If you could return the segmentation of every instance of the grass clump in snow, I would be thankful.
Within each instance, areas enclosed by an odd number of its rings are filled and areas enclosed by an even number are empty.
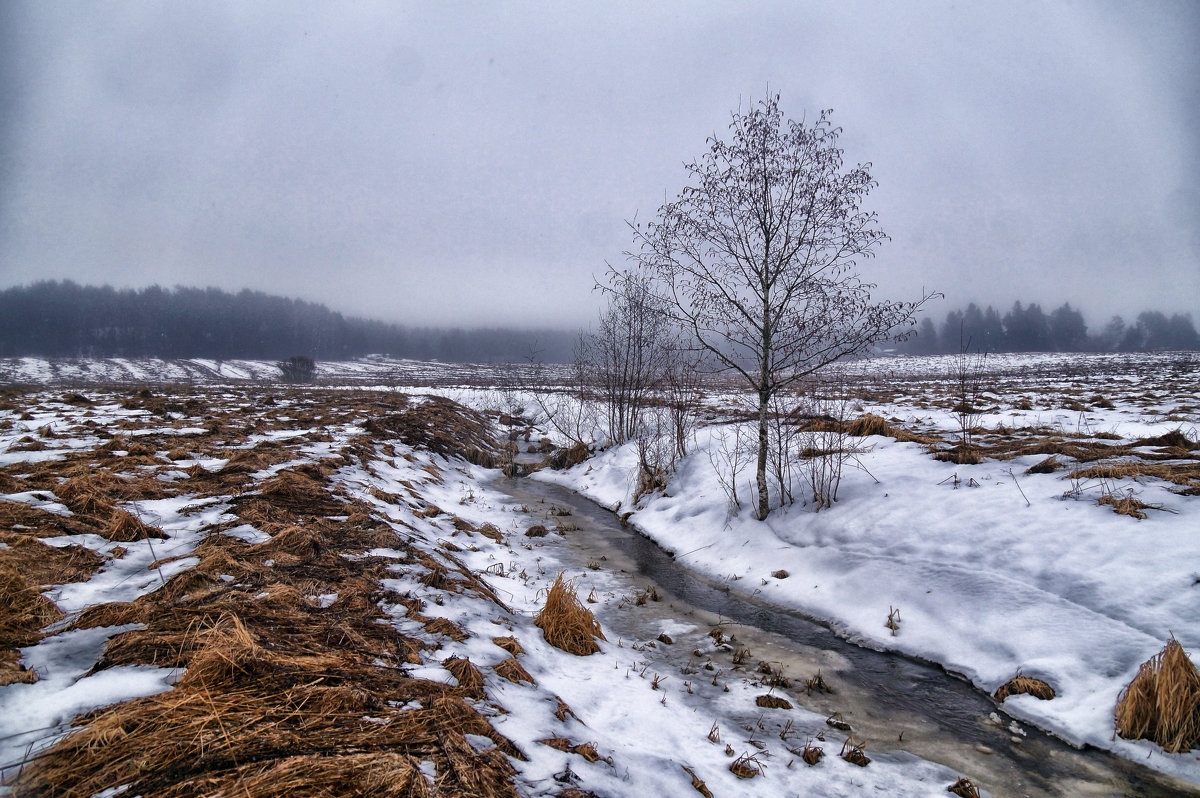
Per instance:
[[[1042,680],[1022,675],[1018,672],[1016,676],[997,688],[993,696],[997,701],[1002,702],[1011,695],[1024,694],[1032,695],[1041,700],[1050,700],[1056,697],[1056,692],[1049,684]]]
[[[975,785],[968,779],[964,777],[958,779],[955,783],[947,787],[947,791],[962,798],[979,798],[979,792]]]
[[[545,605],[535,620],[535,625],[543,630],[543,634],[548,643],[569,653],[584,656],[600,651],[595,638],[606,640],[600,626],[589,609],[580,602],[573,583],[564,579],[561,572],[547,593]]]
[[[1180,644],[1173,637],[1162,650],[1142,665],[1137,674],[1118,699],[1115,715],[1117,733],[1127,739],[1149,739],[1170,753],[1181,753],[1192,749],[1200,740],[1200,674]]]
[[[884,436],[892,435],[892,431],[886,420],[877,415],[867,413],[849,424],[846,431],[850,436],[863,437],[875,435]]]
[[[152,526],[146,524],[132,514],[120,509],[114,509],[107,526],[102,533],[104,537],[111,541],[118,542],[132,542],[151,538],[162,539],[166,537],[162,531]]]

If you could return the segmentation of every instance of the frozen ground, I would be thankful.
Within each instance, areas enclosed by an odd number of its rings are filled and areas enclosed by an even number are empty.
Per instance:
[[[348,384],[335,390],[266,388],[268,364],[204,364],[164,395],[80,386],[91,375],[102,382],[155,383],[176,373],[156,364],[80,362],[77,372],[32,359],[20,368],[74,386],[9,395],[0,409],[0,507],[13,508],[0,559],[20,566],[23,547],[41,545],[98,559],[92,573],[37,586],[66,615],[18,650],[40,681],[0,687],[0,754],[7,769],[61,741],[76,713],[169,690],[187,671],[140,662],[93,669],[110,638],[143,629],[141,624],[72,628],[80,614],[112,602],[152,602],[194,572],[245,591],[247,601],[271,601],[270,582],[284,565],[264,558],[280,528],[243,509],[283,471],[316,465],[327,471],[323,487],[352,513],[300,521],[327,531],[357,516],[386,524],[396,543],[369,551],[364,562],[388,562],[381,609],[398,635],[421,641],[420,662],[404,665],[407,678],[456,688],[448,658],[466,657],[484,674],[485,694],[470,705],[527,756],[512,762],[521,794],[553,794],[572,784],[600,795],[691,794],[689,767],[718,795],[941,795],[958,774],[912,757],[878,756],[864,769],[836,758],[842,736],[827,733],[824,761],[810,769],[788,751],[804,741],[755,733],[757,682],[733,671],[687,684],[676,674],[653,688],[660,656],[645,641],[609,640],[591,657],[576,657],[548,646],[532,622],[551,580],[566,563],[549,538],[526,538],[529,524],[569,527],[569,520],[513,504],[484,484],[490,471],[439,455],[388,428],[367,433],[367,422],[425,402],[422,389],[380,386],[380,373],[400,381],[404,363],[330,365]],[[709,396],[710,425],[702,427],[664,492],[633,501],[634,452],[628,446],[609,449],[565,473],[538,472],[631,515],[629,521],[696,570],[826,620],[851,639],[940,662],[990,692],[1017,672],[1046,679],[1059,693],[1051,702],[1012,696],[1004,708],[1075,743],[1090,743],[1200,784],[1200,760],[1113,737],[1112,710],[1121,689],[1172,632],[1190,652],[1200,650],[1197,498],[1189,492],[1197,451],[1133,443],[1174,430],[1195,443],[1200,410],[1196,355],[1146,357],[996,359],[979,404],[979,439],[997,455],[972,466],[934,460],[926,444],[876,436],[857,441],[865,450],[846,472],[836,505],[817,514],[799,502],[756,522],[747,508],[732,509],[708,455],[736,409],[731,393]],[[873,412],[944,447],[958,424],[946,388],[949,360],[896,358],[846,367],[860,372],[855,413]],[[115,541],[64,495],[68,481],[99,470],[160,487],[155,497],[111,494],[113,504],[161,530],[165,538]],[[1105,477],[1065,476],[1084,464],[1065,454],[1058,473],[1026,474],[1045,454],[1012,454],[1030,444],[1123,447],[1099,462],[1134,463]],[[439,371],[437,394],[496,413],[534,407],[527,397]],[[253,578],[210,570],[192,552],[215,546],[256,563]],[[486,582],[503,604],[449,582],[427,584],[432,562],[452,573],[459,565]],[[510,655],[490,641],[499,634],[515,637],[532,683],[510,681],[492,670]],[[305,581],[304,613],[343,612],[337,589]],[[602,606],[630,604],[602,572],[589,570],[584,580]],[[742,781],[730,773],[726,745],[767,765],[759,777]],[[1143,521],[1096,502],[1104,494],[1135,497],[1148,507]],[[595,745],[597,761],[537,742],[551,737]],[[783,709],[803,736],[824,729],[824,717]],[[418,710],[410,703],[362,715],[367,725]],[[230,468],[247,452],[267,456],[241,476]],[[438,754],[420,768],[427,778],[445,777]],[[464,638],[428,629],[438,618],[452,621]],[[495,750],[487,737],[466,738],[478,756]],[[897,634],[883,626],[892,609],[900,610]],[[477,533],[485,522],[500,529],[499,540]],[[720,745],[707,738],[714,723],[722,730]],[[558,697],[575,713],[557,717]]]
[[[74,791],[54,778],[112,772],[105,789],[137,795],[141,778],[169,778],[149,753],[145,763],[124,759],[121,735],[75,750],[71,741],[116,718],[133,735],[140,712],[157,711],[162,732],[201,764],[232,750],[236,778],[252,776],[237,764],[237,751],[268,743],[281,722],[264,709],[261,730],[235,722],[238,696],[253,688],[255,671],[225,673],[233,682],[197,682],[184,651],[212,638],[237,611],[257,641],[254,655],[292,669],[296,660],[271,637],[279,624],[255,625],[254,606],[270,617],[346,618],[349,584],[325,558],[322,546],[337,545],[335,561],[383,569],[378,610],[400,639],[413,641],[419,660],[403,662],[336,646],[300,652],[324,665],[283,696],[336,677],[335,662],[355,660],[361,690],[373,690],[370,667],[392,680],[398,667],[421,694],[464,696],[471,709],[520,750],[512,783],[521,795],[552,795],[572,786],[602,796],[691,794],[693,773],[719,795],[942,795],[958,773],[906,755],[874,755],[865,769],[837,758],[844,736],[827,728],[824,717],[800,709],[774,710],[795,726],[787,741],[768,730],[754,701],[766,691],[754,677],[722,667],[694,683],[664,671],[651,640],[601,640],[599,653],[583,658],[550,647],[532,622],[554,577],[566,564],[552,543],[571,520],[544,509],[518,506],[485,485],[495,472],[436,454],[422,441],[427,422],[366,430],[373,419],[399,418],[427,400],[390,393],[316,390],[279,393],[217,388],[160,395],[83,389],[81,395],[52,390],[8,396],[0,410],[1,510],[9,514],[0,561],[21,573],[39,545],[96,562],[81,579],[37,584],[63,615],[16,652],[36,681],[0,686],[0,753],[5,777]],[[473,732],[449,755],[427,747],[418,771],[448,794],[461,794],[454,757],[496,755],[496,740]],[[394,702],[337,722],[344,734],[398,723],[433,706],[433,698]],[[162,538],[114,539],[107,501],[162,533]],[[192,751],[171,718],[201,700],[214,704]],[[603,571],[588,571],[586,583],[600,606],[632,602]],[[497,670],[511,655],[492,638],[513,637],[531,681],[512,681]],[[462,686],[448,668],[455,656],[469,659],[485,680],[483,693]],[[314,515],[283,489],[324,490],[335,505]],[[810,769],[794,754],[807,734],[824,736],[825,759]],[[384,537],[365,553],[338,539],[341,531]],[[107,607],[142,622],[96,625],[85,621]],[[739,780],[728,768],[740,756],[761,773]],[[104,500],[79,495],[77,487],[98,474],[109,478],[91,484]],[[216,617],[224,620],[184,623],[183,638],[168,635],[183,622],[175,617]],[[551,527],[549,538],[529,538],[524,531],[536,522]],[[498,601],[470,587],[466,574],[490,586]],[[295,548],[296,523],[318,542]],[[453,391],[482,403],[499,395],[484,391]],[[672,625],[656,630],[680,636],[697,630]],[[717,642],[706,642],[701,657],[717,659]],[[543,740],[578,748],[582,753],[559,750]],[[326,741],[335,752],[340,739],[331,731]]]
[[[728,580],[730,586],[824,619],[855,641],[936,661],[990,692],[1019,672],[1050,682],[1059,695],[1049,702],[1022,695],[1007,699],[1005,709],[1076,744],[1090,743],[1200,783],[1200,761],[1194,752],[1169,756],[1150,743],[1113,738],[1113,711],[1120,691],[1173,634],[1193,654],[1200,652],[1200,504],[1196,496],[1200,382],[1196,355],[1171,355],[1152,363],[1134,358],[1082,359],[1068,363],[1061,357],[1003,358],[988,379],[976,424],[980,441],[1006,439],[1003,456],[968,465],[934,460],[927,445],[875,436],[850,441],[864,450],[847,468],[835,506],[817,513],[800,499],[757,522],[749,507],[733,508],[716,475],[729,464],[709,458],[728,426],[703,427],[664,492],[634,500],[636,453],[632,444],[610,449],[565,473],[539,472],[535,478],[560,482],[622,512],[635,509],[629,521],[699,572]],[[959,421],[933,375],[953,368],[949,359],[887,363],[853,411],[875,413],[909,429],[952,439]],[[1050,452],[1011,456],[1021,443],[1119,446],[1113,457],[1083,464],[1058,454],[1067,467],[1055,473],[1025,473]],[[1142,521],[1097,502],[1104,495],[1135,498],[1148,506]],[[1177,430],[1194,445],[1191,450],[1134,443]],[[1070,476],[1072,470],[1100,462],[1115,467],[1109,476]],[[743,501],[751,493],[749,468],[739,473]],[[894,608],[901,619],[896,634],[884,625]],[[1160,477],[1155,466],[1172,466],[1176,483]]]
[[[163,359],[155,358],[0,358],[0,385],[159,385],[266,384],[280,382],[282,373],[274,361],[263,360]],[[352,360],[317,362],[316,379],[323,384],[389,386],[501,385],[528,371],[527,367],[504,364],[456,364],[370,356]],[[546,372],[558,374],[560,367],[548,366]]]

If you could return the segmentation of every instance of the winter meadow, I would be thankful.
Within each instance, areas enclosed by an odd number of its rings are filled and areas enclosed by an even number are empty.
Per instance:
[[[1121,4],[559,4],[52,4],[0,2],[0,797],[101,798],[448,798],[684,796],[1200,796],[1200,336],[1194,93],[1196,10],[1189,3]]]

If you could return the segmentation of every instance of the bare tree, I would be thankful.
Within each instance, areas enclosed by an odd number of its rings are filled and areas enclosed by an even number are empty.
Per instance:
[[[606,408],[609,439],[613,444],[639,437],[642,412],[671,366],[673,346],[670,337],[670,320],[660,309],[661,300],[652,292],[649,276],[636,272],[609,271],[610,282],[604,289],[609,301],[599,320],[597,332],[588,339],[586,355],[597,391]]]
[[[708,153],[686,166],[690,181],[674,201],[660,207],[656,220],[646,225],[632,224],[637,251],[629,256],[665,302],[665,311],[724,369],[736,373],[756,396],[758,408],[757,517],[765,518],[769,511],[769,413],[772,397],[781,389],[841,358],[865,352],[874,343],[899,337],[898,329],[912,327],[915,312],[930,296],[914,302],[872,302],[872,284],[861,281],[855,270],[858,258],[870,257],[886,236],[877,226],[876,215],[862,210],[862,202],[875,184],[865,164],[843,169],[843,154],[836,144],[841,130],[832,125],[825,110],[813,124],[783,119],[777,95],[732,116],[729,142],[710,138]]]
[[[594,404],[590,396],[591,371],[588,351],[590,346],[589,337],[580,331],[573,347],[572,360],[565,372],[552,375],[535,350],[527,356],[528,366],[519,370],[514,369],[512,378],[517,386],[532,400],[548,424],[561,436],[577,447],[587,447],[593,442],[597,425]]]

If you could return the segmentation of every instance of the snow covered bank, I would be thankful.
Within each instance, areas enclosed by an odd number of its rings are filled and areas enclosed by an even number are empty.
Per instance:
[[[878,436],[864,441],[872,450],[861,456],[862,469],[848,470],[834,508],[817,513],[798,504],[777,510],[760,523],[747,508],[733,512],[706,452],[715,445],[712,428],[705,428],[663,494],[643,498],[629,521],[696,571],[727,580],[731,587],[824,619],[855,641],[932,660],[961,673],[989,694],[1019,671],[1048,681],[1059,693],[1051,702],[1018,695],[1005,701],[1005,709],[1073,742],[1106,748],[1199,783],[1200,763],[1195,754],[1167,755],[1149,743],[1113,739],[1113,710],[1121,689],[1173,633],[1190,652],[1200,652],[1200,596],[1195,563],[1200,559],[1200,510],[1194,497],[1180,495],[1159,480],[1116,480],[1122,488],[1133,488],[1141,501],[1162,507],[1142,522],[1097,504],[1095,491],[1064,499],[1071,483],[1059,474],[1024,474],[1040,455],[966,465],[935,461],[921,445]],[[539,472],[534,478],[562,483],[611,508],[632,509],[636,452],[630,444],[604,452],[565,473]],[[1176,428],[1179,424],[1128,417],[1127,438]],[[897,634],[884,625],[892,609],[901,611]],[[1120,407],[1104,423],[1121,425]]]

